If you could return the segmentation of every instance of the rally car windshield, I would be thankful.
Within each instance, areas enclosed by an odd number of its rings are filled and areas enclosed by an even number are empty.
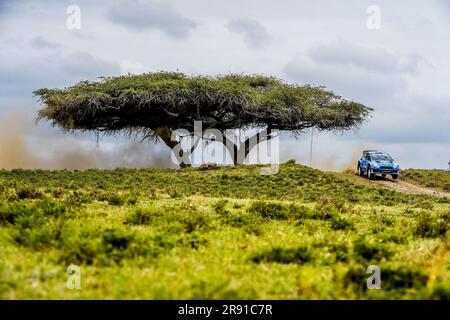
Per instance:
[[[380,161],[392,161],[393,159],[389,155],[385,154],[372,154],[371,156],[371,160]]]

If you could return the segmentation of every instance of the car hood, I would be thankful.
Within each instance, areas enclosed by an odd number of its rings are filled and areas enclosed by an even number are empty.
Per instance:
[[[390,161],[371,161],[371,162],[379,165],[388,166],[393,166],[394,164],[394,162]]]

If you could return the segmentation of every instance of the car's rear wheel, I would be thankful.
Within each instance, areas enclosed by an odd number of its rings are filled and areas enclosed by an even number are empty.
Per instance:
[[[394,180],[398,179],[398,174],[393,174],[392,177]]]

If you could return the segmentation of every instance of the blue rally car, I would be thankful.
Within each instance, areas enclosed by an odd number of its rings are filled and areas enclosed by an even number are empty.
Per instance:
[[[359,175],[362,176],[366,175],[369,179],[373,179],[375,175],[379,174],[384,177],[389,174],[393,179],[397,179],[399,174],[400,169],[399,164],[394,161],[394,160],[388,153],[380,151],[374,150],[364,150],[362,156],[358,162],[357,170]]]

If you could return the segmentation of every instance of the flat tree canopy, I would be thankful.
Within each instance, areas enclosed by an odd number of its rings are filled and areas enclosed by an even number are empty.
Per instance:
[[[41,100],[43,107],[39,112],[39,118],[47,120],[67,131],[78,130],[103,132],[112,134],[121,132],[140,135],[144,138],[161,138],[171,149],[180,142],[171,140],[172,132],[177,129],[185,129],[193,133],[194,129],[194,121],[202,121],[203,129],[213,128],[225,132],[232,129],[262,128],[284,130],[300,133],[307,128],[314,127],[320,130],[347,130],[357,127],[367,119],[372,109],[356,102],[346,100],[321,87],[289,84],[276,78],[257,75],[228,75],[212,77],[202,76],[190,76],[180,73],[159,72],[104,78],[97,82],[83,81],[71,87],[63,89],[39,89],[34,92]],[[247,146],[246,156],[250,149],[246,140],[242,146]]]

